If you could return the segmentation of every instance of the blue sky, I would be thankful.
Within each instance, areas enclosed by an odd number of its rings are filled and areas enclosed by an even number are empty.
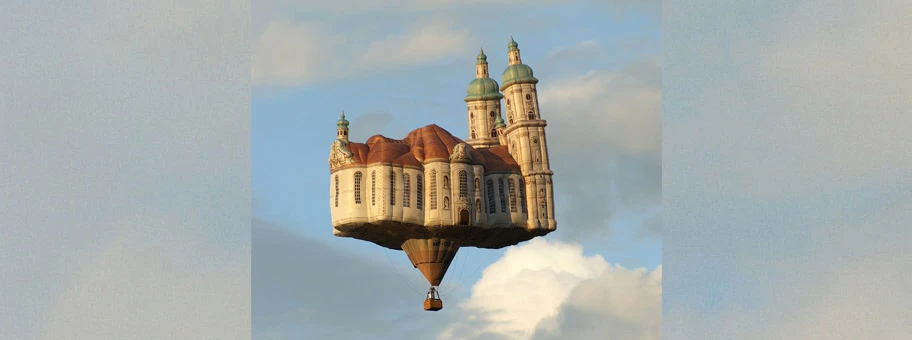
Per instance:
[[[629,268],[655,269],[661,265],[660,183],[661,165],[659,24],[657,3],[560,5],[548,2],[434,3],[394,2],[383,8],[360,10],[357,2],[317,6],[306,11],[291,4],[269,1],[254,4],[254,39],[251,139],[254,218],[355,256],[371,259],[396,278],[399,292],[419,302],[427,285],[402,252],[385,250],[365,241],[332,237],[328,206],[328,147],[335,138],[335,123],[343,109],[350,122],[351,140],[362,142],[376,133],[399,139],[418,127],[436,123],[458,136],[467,136],[464,94],[475,73],[475,55],[484,47],[492,77],[498,80],[507,63],[507,44],[512,35],[519,44],[524,62],[534,69],[541,95],[542,117],[547,120],[557,196],[558,231],[546,237],[550,241],[581,245],[580,258],[600,256],[607,262]],[[457,304],[471,299],[470,288],[481,280],[486,267],[505,258],[505,249],[483,250],[471,248],[461,250],[441,287],[450,307],[457,316]],[[254,314],[254,334],[269,334],[294,338],[295,333],[259,328]],[[535,323],[519,330],[533,336]],[[254,301],[258,281],[272,279],[254,277]],[[612,126],[606,131],[594,130],[592,126]],[[558,289],[567,294],[574,285]],[[452,325],[464,321],[453,315]]]

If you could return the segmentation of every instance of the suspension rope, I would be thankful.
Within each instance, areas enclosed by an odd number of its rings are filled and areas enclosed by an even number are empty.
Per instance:
[[[461,269],[456,281],[448,287],[447,286],[448,290],[445,294],[446,297],[450,297],[452,293],[456,290],[457,287],[461,286],[461,280],[465,272],[465,267],[468,257],[468,253],[464,252],[462,253],[466,256],[462,256],[463,260]],[[443,298],[443,296],[440,297]]]
[[[412,290],[412,292],[418,295],[423,295],[423,293],[420,293],[411,286],[401,275],[396,267],[393,263],[388,255],[388,250],[385,248],[383,248],[384,253],[389,263],[402,281],[404,283]]]

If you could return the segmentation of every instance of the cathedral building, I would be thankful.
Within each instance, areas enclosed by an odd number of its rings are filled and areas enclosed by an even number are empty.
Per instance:
[[[459,239],[462,247],[499,248],[549,233],[556,228],[552,182],[545,129],[547,124],[540,114],[535,78],[531,67],[522,63],[517,43],[511,37],[507,53],[509,64],[502,74],[500,85],[489,77],[487,57],[482,50],[477,56],[475,79],[470,82],[464,100],[467,106],[468,138],[463,140],[434,124],[415,129],[402,139],[392,139],[376,134],[363,143],[349,141],[349,124],[344,115],[337,123],[337,139],[332,144],[329,158],[331,215],[335,235],[364,239],[392,249],[403,249],[403,242],[410,239],[435,237]]]

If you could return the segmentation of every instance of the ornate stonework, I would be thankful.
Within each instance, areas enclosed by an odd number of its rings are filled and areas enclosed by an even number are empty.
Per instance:
[[[467,149],[468,145],[464,143],[460,143],[455,145],[451,154],[449,158],[450,161],[462,162],[471,163],[474,161],[473,160]]]
[[[331,150],[329,160],[330,171],[333,171],[339,167],[353,163],[353,156],[351,152],[345,147],[347,143],[341,140],[337,140],[332,143]]]

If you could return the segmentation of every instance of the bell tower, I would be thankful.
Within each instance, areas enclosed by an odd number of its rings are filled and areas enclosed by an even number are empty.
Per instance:
[[[554,206],[552,179],[553,173],[550,168],[545,130],[547,122],[540,117],[536,86],[538,79],[534,77],[531,67],[522,63],[518,46],[511,36],[508,46],[509,65],[503,73],[500,90],[503,91],[508,120],[507,125],[503,132],[510,153],[520,165],[523,176],[526,198],[528,205],[529,228],[555,229]]]
[[[467,105],[468,123],[468,138],[465,142],[475,148],[487,148],[493,146],[500,145],[499,136],[496,125],[496,120],[501,119],[501,110],[500,101],[503,97],[498,88],[497,82],[489,77],[487,58],[482,49],[476,59],[476,78],[470,82],[467,88],[467,95],[464,99]]]

